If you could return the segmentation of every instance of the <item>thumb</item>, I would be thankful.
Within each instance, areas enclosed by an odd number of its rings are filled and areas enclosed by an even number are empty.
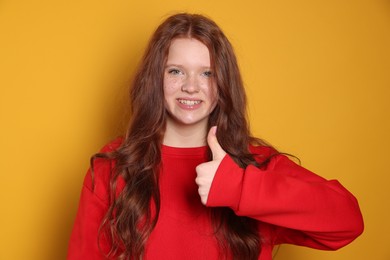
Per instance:
[[[219,143],[216,134],[217,130],[217,126],[214,126],[210,128],[207,138],[207,141],[212,153],[213,159],[214,160],[222,160],[226,153],[222,148]]]

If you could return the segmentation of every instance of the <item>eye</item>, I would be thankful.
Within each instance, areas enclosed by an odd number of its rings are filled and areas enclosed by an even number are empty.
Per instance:
[[[202,73],[203,76],[208,77],[212,77],[213,75],[214,74],[210,71],[206,71]]]
[[[173,68],[168,70],[168,74],[175,75],[177,75],[184,74],[178,69]]]

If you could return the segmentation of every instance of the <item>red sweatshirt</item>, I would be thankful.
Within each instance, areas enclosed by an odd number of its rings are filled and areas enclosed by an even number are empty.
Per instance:
[[[282,155],[274,156],[266,168],[260,170],[252,165],[243,170],[227,155],[221,163],[214,178],[206,206],[201,203],[195,180],[196,174],[195,167],[207,159],[207,147],[189,148],[178,148],[162,146],[162,169],[160,173],[160,183],[161,207],[158,222],[146,245],[145,259],[195,259],[219,259],[219,246],[215,238],[208,213],[210,207],[231,207],[239,216],[247,216],[257,220],[262,243],[260,260],[271,260],[273,246],[282,243],[288,243],[321,249],[334,250],[346,245],[355,239],[363,230],[363,223],[357,200],[336,180],[328,181],[301,167]],[[68,259],[104,259],[98,248],[97,240],[99,224],[108,208],[109,177],[112,163],[106,160],[98,159],[95,164],[95,186],[93,190],[90,172],[85,177],[78,211],[69,244]],[[270,155],[272,149],[265,147],[252,147],[252,152],[258,154],[259,161]],[[111,151],[120,145],[118,140],[106,146],[102,152]],[[103,239],[101,245],[104,251],[110,246]]]

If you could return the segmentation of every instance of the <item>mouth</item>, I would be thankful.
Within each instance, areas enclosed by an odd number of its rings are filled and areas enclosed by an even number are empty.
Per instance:
[[[200,104],[203,101],[199,100],[192,100],[182,99],[178,99],[178,102],[184,105],[192,106]]]

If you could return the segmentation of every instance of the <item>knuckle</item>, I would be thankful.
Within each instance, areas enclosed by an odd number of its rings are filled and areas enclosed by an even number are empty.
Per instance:
[[[196,172],[199,172],[203,171],[204,167],[203,163],[202,165],[201,163],[200,165],[196,166],[195,170],[196,168]]]

